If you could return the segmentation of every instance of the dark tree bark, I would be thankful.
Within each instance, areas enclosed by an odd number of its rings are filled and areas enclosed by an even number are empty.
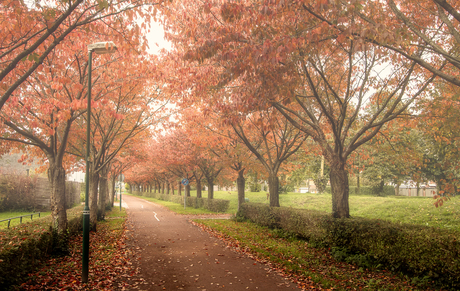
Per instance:
[[[98,172],[90,171],[90,188],[89,199],[90,215],[90,219],[91,229],[95,230],[96,228],[97,223],[98,195],[99,178],[99,174]]]
[[[118,177],[111,175],[113,176],[110,176],[111,193],[110,204],[113,209],[114,205],[116,194],[117,189],[116,188],[116,178]]]
[[[273,207],[280,207],[279,200],[279,180],[278,176],[274,173],[270,173],[268,178],[269,190],[270,206]]]
[[[330,178],[332,197],[332,213],[333,217],[338,218],[346,218],[350,217],[349,212],[349,190],[348,173],[345,168],[346,161],[339,161],[335,162],[335,166],[332,166],[330,172]]]
[[[238,209],[239,211],[241,206],[245,201],[245,186],[244,169],[243,169],[238,172],[237,184],[238,198]]]
[[[213,199],[214,197],[214,184],[211,180],[211,182],[208,182],[208,199]]]
[[[98,219],[103,220],[105,219],[105,211],[107,202],[108,184],[108,179],[107,174],[108,176],[108,171],[107,167],[104,167],[100,172],[100,176],[99,183],[100,187],[99,188],[100,191],[99,196],[99,203],[98,207],[101,214],[100,218]]]
[[[48,170],[48,178],[51,184],[51,210],[52,214],[53,224],[57,228],[59,232],[65,231],[67,228],[66,202],[65,199],[65,171],[63,167],[58,167],[50,163],[50,166]]]
[[[200,178],[199,180],[198,178],[196,182],[197,192],[197,198],[202,198],[202,186]]]

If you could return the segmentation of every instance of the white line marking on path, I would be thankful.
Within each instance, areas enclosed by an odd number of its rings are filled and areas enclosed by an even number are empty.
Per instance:
[[[141,208],[144,208],[143,205],[144,204],[141,204]]]
[[[154,213],[154,217],[158,220],[156,221],[160,221],[157,216],[157,213],[156,212],[152,212]]]

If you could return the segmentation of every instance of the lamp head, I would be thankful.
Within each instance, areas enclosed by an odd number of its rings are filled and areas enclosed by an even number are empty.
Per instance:
[[[92,51],[98,54],[103,54],[114,53],[117,49],[116,45],[111,41],[107,41],[109,42],[99,42],[88,45],[88,50],[91,51]]]

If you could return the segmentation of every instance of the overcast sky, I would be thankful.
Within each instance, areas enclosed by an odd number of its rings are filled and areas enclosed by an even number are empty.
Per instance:
[[[150,34],[149,32],[147,36],[149,43],[149,52],[153,54],[157,54],[162,48],[168,49],[171,47],[170,43],[165,40],[164,39],[164,31],[161,25],[157,23],[153,22],[151,25],[151,29]]]

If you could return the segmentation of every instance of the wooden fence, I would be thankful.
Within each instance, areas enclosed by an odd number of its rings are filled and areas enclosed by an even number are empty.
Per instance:
[[[37,178],[37,184],[35,190],[35,201],[36,205],[45,208],[50,208],[51,185],[47,178]],[[65,193],[66,201],[66,207],[69,208],[75,204],[80,202],[81,183],[72,181],[66,181],[66,189]]]
[[[32,194],[34,198],[33,205],[39,209],[49,209],[51,202],[51,185],[47,178],[42,177],[38,177],[35,183]],[[72,181],[66,181],[66,189],[65,193],[66,203],[66,207],[69,208],[78,203],[80,203],[80,199],[81,183]],[[5,185],[9,179],[15,179],[18,177],[12,175],[4,174],[0,180],[0,184]]]

